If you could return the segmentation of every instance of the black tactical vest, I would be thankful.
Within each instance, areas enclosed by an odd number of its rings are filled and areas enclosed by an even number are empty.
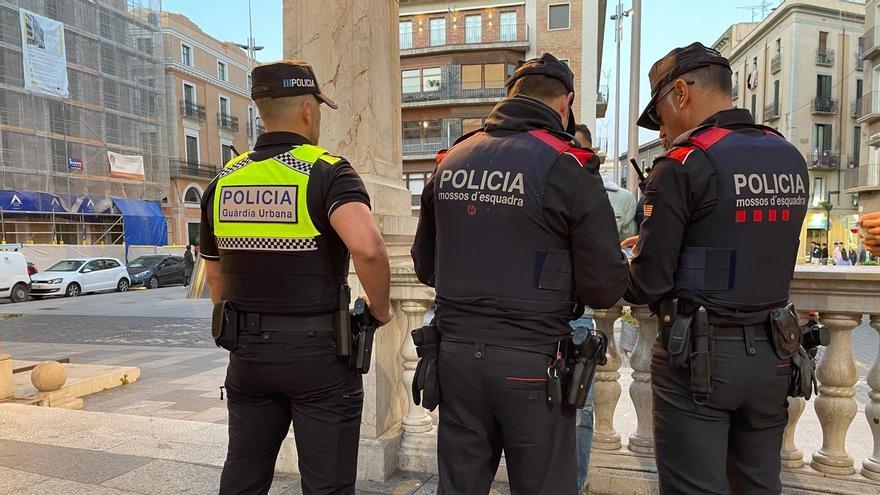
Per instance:
[[[572,266],[567,237],[551,230],[543,217],[543,192],[550,172],[562,153],[570,153],[583,165],[593,155],[589,151],[578,149],[546,130],[497,135],[479,132],[463,140],[442,156],[434,177],[434,193],[436,228],[436,286],[438,307],[444,326],[461,330],[479,320],[480,328],[473,328],[473,341],[480,341],[479,333],[496,331],[511,335],[517,331],[545,333],[550,336],[566,335],[574,307]],[[487,316],[484,320],[473,315]]]
[[[711,309],[723,309],[725,313],[759,313],[785,304],[789,297],[789,287],[798,254],[800,232],[807,208],[809,179],[804,159],[797,149],[772,129],[757,126],[735,131],[716,127],[706,127],[695,130],[685,145],[674,148],[666,155],[683,163],[691,153],[705,153],[714,170],[717,192],[717,203],[712,212],[688,224],[675,277],[676,295]]]

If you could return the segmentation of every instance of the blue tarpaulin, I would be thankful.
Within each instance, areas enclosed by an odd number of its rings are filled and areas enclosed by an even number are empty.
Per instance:
[[[65,203],[60,196],[44,192],[0,190],[0,208],[7,212],[13,212],[17,211],[26,212],[66,212]]]
[[[159,202],[153,201],[112,198],[113,203],[120,211],[123,217],[124,233],[124,240],[127,245],[155,245],[159,246],[167,244],[167,227],[166,220]]]

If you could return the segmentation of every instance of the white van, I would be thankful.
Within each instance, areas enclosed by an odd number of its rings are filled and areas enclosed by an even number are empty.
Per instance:
[[[31,281],[28,271],[26,259],[23,253],[20,250],[22,245],[14,244],[0,245],[0,298],[8,298],[15,302],[21,302],[27,300],[30,290]]]

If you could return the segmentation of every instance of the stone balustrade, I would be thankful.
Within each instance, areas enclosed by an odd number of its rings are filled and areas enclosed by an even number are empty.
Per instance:
[[[816,312],[831,331],[831,344],[822,351],[817,370],[819,393],[809,401],[790,398],[788,423],[781,452],[784,484],[793,489],[840,493],[880,493],[880,359],[865,377],[860,377],[853,356],[851,339],[864,314],[868,314],[874,329],[880,332],[880,270],[856,267],[798,267],[791,289],[792,299],[801,313]],[[629,359],[631,375],[622,372],[623,359],[613,338],[609,346],[607,363],[597,370],[595,385],[595,421],[591,467],[591,488],[593,493],[657,493],[654,459],[650,363],[652,347],[657,335],[657,322],[646,307],[633,307],[632,313],[639,323],[639,340]],[[400,361],[399,378],[409,400],[401,417],[402,436],[398,455],[398,468],[423,472],[436,472],[436,436],[435,415],[412,403],[411,384],[418,359],[408,331],[421,325],[433,298],[433,291],[419,284],[407,262],[398,262],[393,273],[393,298],[398,309],[398,328],[405,331],[399,351]],[[864,380],[870,388],[870,402],[865,407],[865,419],[873,436],[873,453],[866,459],[856,460],[847,446],[847,434],[857,419],[858,405],[854,394],[859,380]],[[807,457],[797,444],[796,429],[809,407],[814,410],[822,432],[821,446]],[[595,313],[596,326],[610,334],[622,311],[620,306]],[[634,411],[635,425],[625,442],[616,425],[625,421],[632,424],[632,415],[625,411]],[[621,401],[623,387],[628,388],[631,405]]]

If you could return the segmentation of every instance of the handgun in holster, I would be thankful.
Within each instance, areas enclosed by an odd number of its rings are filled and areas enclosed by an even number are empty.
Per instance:
[[[607,360],[606,354],[608,341],[606,336],[603,332],[596,330],[591,330],[584,335],[583,340],[576,342],[571,339],[567,362],[566,373],[567,385],[563,403],[580,408],[586,403],[588,392],[593,380],[598,366],[606,364]]]
[[[363,299],[358,299],[355,303],[350,315],[351,341],[351,347],[350,364],[351,368],[363,374],[369,373],[371,365],[372,350],[375,333],[379,326],[379,322],[372,316],[366,303]]]
[[[819,346],[827,346],[830,342],[830,333],[825,325],[821,323],[817,317],[811,317],[805,325],[801,326],[794,304],[790,303],[783,307],[774,309],[770,311],[771,334],[771,341],[777,356],[782,360],[791,360],[792,377],[790,383],[788,395],[792,397],[803,397],[808,401],[817,387],[815,375],[815,357]]]
[[[416,368],[412,384],[413,400],[416,405],[420,405],[426,409],[433,411],[441,403],[441,393],[439,381],[439,370],[438,366],[441,337],[437,327],[432,323],[411,331],[412,338],[418,355],[420,359]]]

